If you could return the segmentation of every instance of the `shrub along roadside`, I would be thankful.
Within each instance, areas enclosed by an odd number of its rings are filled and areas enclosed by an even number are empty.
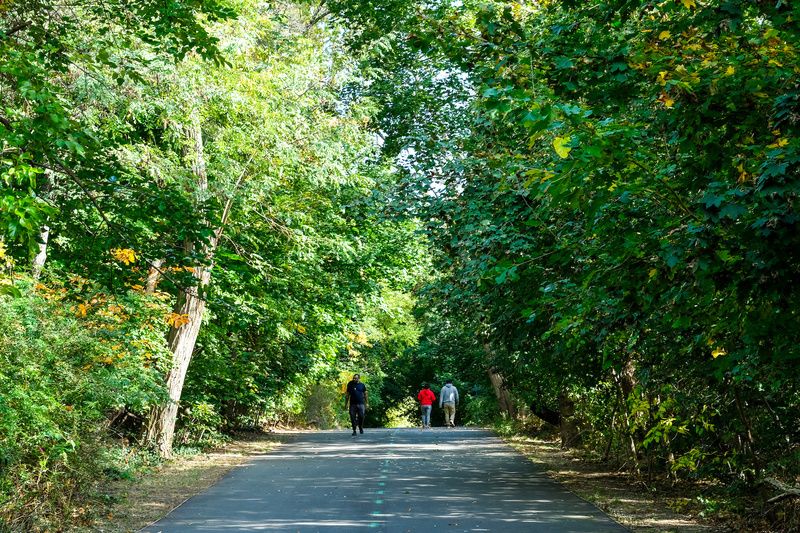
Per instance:
[[[29,290],[21,298],[0,298],[0,466],[0,524],[14,531],[32,531],[48,529],[54,524],[65,524],[92,494],[95,481],[105,476],[109,465],[116,462],[108,453],[109,419],[106,415],[126,407],[142,409],[161,397],[154,364],[130,351],[115,353],[121,349],[100,331],[92,331],[80,323],[73,310],[57,298],[50,300]]]

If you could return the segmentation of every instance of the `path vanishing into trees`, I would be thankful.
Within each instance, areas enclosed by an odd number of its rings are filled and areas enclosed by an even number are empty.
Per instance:
[[[627,531],[596,508],[547,477],[536,466],[492,434],[484,430],[436,428],[427,432],[416,429],[369,429],[357,438],[339,430],[284,435],[284,444],[271,453],[254,458],[249,464],[232,472],[206,492],[188,500],[162,520],[142,531],[149,533],[218,532],[268,530],[341,532],[365,529],[396,532],[465,531],[621,532]]]

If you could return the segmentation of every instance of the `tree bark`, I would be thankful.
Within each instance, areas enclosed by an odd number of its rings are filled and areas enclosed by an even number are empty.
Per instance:
[[[631,431],[631,416],[628,401],[636,385],[635,368],[632,361],[628,359],[619,372],[612,369],[612,374],[618,391],[620,404],[623,409],[622,416],[624,435],[627,440],[627,451],[635,465],[638,473],[638,456],[636,443],[633,435]]]
[[[161,276],[160,270],[164,263],[164,259],[158,259],[153,261],[149,269],[147,279],[146,277],[145,292],[147,294],[152,294],[154,293]]]
[[[514,402],[509,392],[505,386],[505,381],[502,375],[490,368],[487,371],[488,375],[496,396],[502,414],[510,418],[516,417],[516,410]]]
[[[197,290],[208,285],[211,273],[209,267],[195,267],[194,274],[198,281],[198,287],[185,289],[180,292],[173,311],[176,315],[185,316],[189,321],[183,325],[171,327],[167,339],[170,350],[173,354],[173,363],[166,380],[169,397],[167,404],[157,408],[154,413],[150,440],[155,443],[161,456],[168,458],[171,454],[176,420],[183,386],[199,333],[206,303]]]
[[[45,224],[41,226],[38,247],[38,252],[33,260],[31,268],[31,275],[37,282],[41,276],[47,258],[48,246],[50,234],[50,227]],[[41,186],[41,195],[48,195],[51,189],[54,180],[52,170],[44,170],[44,179]]]
[[[511,395],[505,385],[505,380],[503,376],[490,366],[487,370],[488,375],[497,399],[501,414],[511,418],[516,417],[516,405]],[[489,362],[494,360],[494,353],[489,342],[483,342],[483,348]]]
[[[579,434],[577,425],[574,418],[575,410],[575,404],[571,397],[566,393],[559,394],[560,429],[561,443],[561,447],[565,449],[573,447],[579,443]]]

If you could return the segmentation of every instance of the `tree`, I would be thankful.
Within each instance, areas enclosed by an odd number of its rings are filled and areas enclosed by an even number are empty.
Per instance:
[[[406,200],[406,210],[424,221],[437,254],[435,265],[442,274],[435,286],[446,303],[441,311],[487,341],[506,382],[520,397],[553,411],[565,393],[602,407],[590,422],[602,441],[627,446],[635,458],[687,473],[700,468],[724,477],[718,461],[736,456],[742,472],[763,471],[766,456],[775,468],[790,449],[760,445],[756,433],[774,434],[769,421],[780,422],[779,441],[785,442],[799,413],[769,391],[781,389],[796,397],[797,380],[783,378],[796,356],[796,317],[786,313],[796,297],[792,291],[774,291],[794,276],[794,183],[796,176],[794,107],[796,74],[785,67],[797,43],[796,7],[732,2],[718,8],[692,2],[650,3],[553,3],[531,6],[510,2],[405,4],[406,17],[364,10],[362,27],[374,44],[372,59],[399,90],[389,92],[378,81],[362,88],[384,104],[377,129],[387,132],[386,151],[404,170],[397,196]],[[771,416],[758,416],[753,404],[783,405]],[[450,79],[450,99],[427,98]],[[379,33],[391,26],[390,47]],[[366,6],[355,1],[343,13]],[[731,407],[720,411],[714,398]]]

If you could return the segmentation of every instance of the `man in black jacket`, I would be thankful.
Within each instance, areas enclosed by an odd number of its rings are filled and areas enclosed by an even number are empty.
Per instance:
[[[352,432],[353,437],[357,434],[356,429],[363,434],[363,423],[366,409],[368,408],[368,398],[366,386],[360,380],[360,374],[355,374],[352,380],[347,384],[345,398],[345,410],[350,404],[349,411],[353,431]]]

